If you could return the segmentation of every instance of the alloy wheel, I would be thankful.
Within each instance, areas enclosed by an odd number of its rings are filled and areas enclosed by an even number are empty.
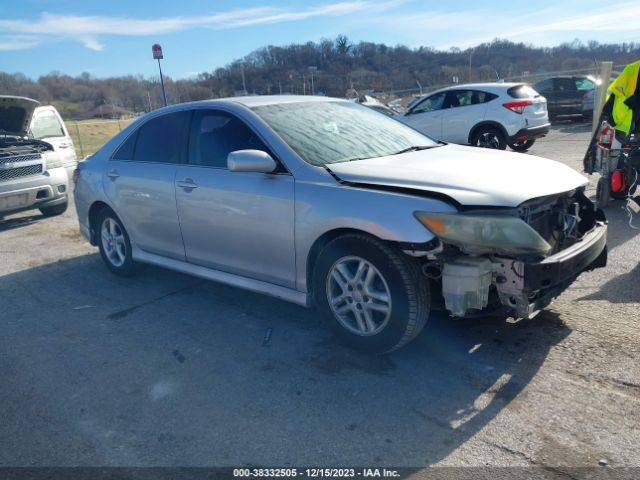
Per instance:
[[[102,246],[106,256],[110,263],[115,267],[120,267],[125,263],[127,251],[126,240],[125,242],[124,234],[120,226],[113,218],[108,217],[104,219],[101,228],[101,236]]]
[[[392,309],[390,289],[381,273],[371,262],[356,256],[347,256],[336,261],[330,269],[326,281],[326,292],[329,305],[334,315],[343,327],[356,335],[365,336],[375,335],[384,329],[389,321]]]

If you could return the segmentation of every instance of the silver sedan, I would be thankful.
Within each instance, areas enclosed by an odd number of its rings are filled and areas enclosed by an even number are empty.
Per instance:
[[[317,304],[340,338],[356,348],[385,353],[408,343],[423,329],[432,309],[441,308],[458,317],[494,312],[528,318],[558,295],[583,271],[606,265],[606,223],[603,216],[583,194],[587,179],[560,163],[532,156],[443,144],[368,108],[344,100],[299,96],[240,97],[178,105],[154,111],[131,124],[77,168],[75,198],[81,233],[98,248],[107,267],[117,275],[132,275],[141,263],[153,264],[274,296],[303,305]]]

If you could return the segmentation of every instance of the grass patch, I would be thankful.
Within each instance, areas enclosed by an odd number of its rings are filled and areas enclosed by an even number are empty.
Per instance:
[[[73,121],[65,122],[68,130],[73,140],[76,152],[79,159],[83,158],[94,153],[103,145],[121,130],[131,123],[133,119],[125,120],[97,120]]]

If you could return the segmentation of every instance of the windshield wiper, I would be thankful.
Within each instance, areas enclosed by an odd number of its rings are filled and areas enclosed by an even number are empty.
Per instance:
[[[401,150],[390,155],[397,155],[409,152],[423,150],[440,147],[442,145],[438,144],[437,145],[419,146],[412,146]]]

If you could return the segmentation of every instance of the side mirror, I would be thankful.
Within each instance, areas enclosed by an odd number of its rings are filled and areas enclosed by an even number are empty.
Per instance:
[[[237,150],[228,154],[227,161],[227,167],[229,171],[236,172],[253,172],[270,173],[274,171],[277,167],[275,160],[266,152],[259,150]]]

